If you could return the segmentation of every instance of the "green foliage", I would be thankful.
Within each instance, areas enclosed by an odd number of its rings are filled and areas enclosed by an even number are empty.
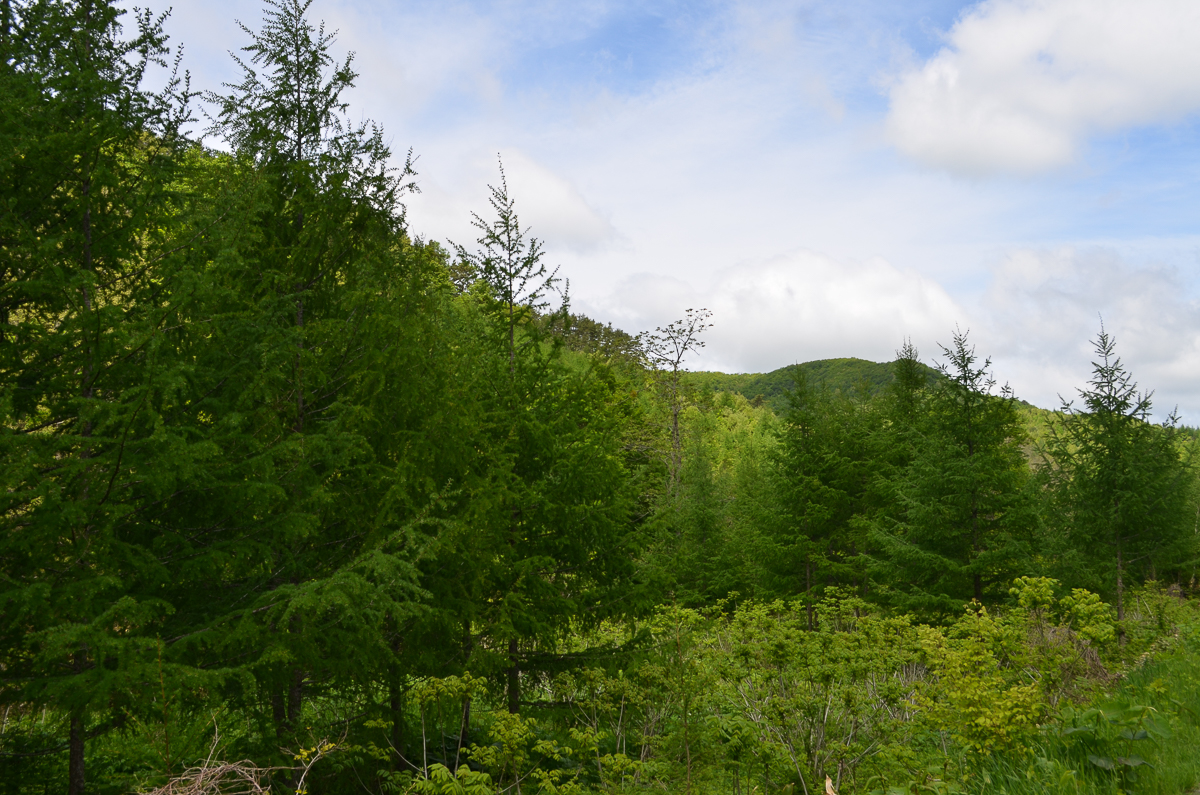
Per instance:
[[[176,185],[188,94],[175,79],[157,95],[142,87],[143,76],[167,54],[161,20],[137,12],[127,38],[121,24],[125,12],[107,2],[5,2],[0,42],[0,177],[0,470],[0,699],[6,707],[54,709],[68,736],[68,792],[81,793],[85,786],[84,739],[110,730],[123,711],[134,709],[139,683],[156,678],[157,631],[176,609],[159,591],[164,572],[145,542],[145,513],[199,452],[167,422],[184,368],[169,355],[168,331],[179,319],[181,301],[162,289],[180,278],[172,218],[181,207]]]
[[[579,314],[571,314],[558,330],[566,346],[572,350],[602,358],[606,360],[623,362],[633,365],[639,365],[643,355],[640,339],[614,327],[611,323],[603,324]]]
[[[830,598],[819,603],[817,628],[810,632],[808,611],[779,603],[768,605],[748,605],[738,610],[717,638],[726,661],[719,663],[724,696],[754,728],[766,753],[776,752],[805,791],[815,791],[828,775],[837,787],[855,776],[859,766],[887,742],[903,736],[914,685],[902,672],[918,658],[917,636],[907,619],[887,619],[863,614],[867,605],[859,600]]]
[[[1130,673],[1111,694],[1082,705],[1067,705],[1051,718],[1025,749],[984,759],[971,771],[971,792],[1042,793],[1175,793],[1192,791],[1200,781],[1200,765],[1192,749],[1200,735],[1195,710],[1200,698],[1196,683],[1195,630],[1189,626],[1182,633],[1180,645]]]
[[[677,602],[691,606],[705,605],[733,595],[758,596],[769,586],[765,574],[778,511],[772,460],[777,444],[778,421],[769,409],[754,406],[741,397],[727,393],[716,397],[710,407],[690,407],[681,413],[682,469],[675,501],[666,501],[658,516],[659,532],[645,562],[645,569],[658,581],[663,592],[672,594]]]
[[[1148,764],[1145,759],[1133,752],[1145,741],[1170,739],[1172,734],[1166,723],[1157,717],[1152,707],[1118,702],[1109,702],[1078,710],[1069,708],[1063,709],[1059,737],[1064,740],[1068,754],[1085,757],[1089,763],[1102,770],[1112,772],[1124,788],[1138,779],[1138,768]]]
[[[772,563],[777,592],[789,595],[804,593],[810,605],[824,582],[863,582],[862,552],[867,548],[865,534],[856,519],[867,512],[874,466],[871,436],[882,423],[878,404],[859,397],[810,388],[803,370],[797,369],[791,407],[779,432],[779,443],[775,459],[776,489],[780,506],[778,527],[765,554]]]
[[[424,795],[489,795],[496,791],[490,776],[486,773],[477,772],[464,765],[452,772],[442,764],[436,763],[429,768],[428,777],[417,781],[412,785],[412,789]]]
[[[476,254],[459,247],[459,258],[478,270],[481,290],[464,297],[461,308],[485,344],[476,346],[478,424],[475,429],[475,457],[463,479],[462,524],[439,545],[437,560],[452,573],[460,604],[453,622],[463,627],[465,657],[473,669],[505,679],[510,712],[520,710],[522,679],[555,666],[555,645],[573,625],[592,626],[602,618],[635,608],[626,602],[637,543],[631,513],[635,498],[633,464],[623,447],[624,426],[633,410],[610,371],[599,362],[576,368],[566,360],[562,346],[536,321],[557,281],[542,262],[541,244],[520,226],[501,171],[501,186],[492,188],[493,221],[474,217],[481,234]]]
[[[949,731],[957,743],[970,753],[985,754],[1020,746],[1032,735],[1046,706],[1038,682],[1023,682],[1024,678],[1004,663],[1013,646],[1018,642],[1012,625],[996,618],[980,605],[955,623],[948,635],[926,628],[921,632],[924,651],[935,678],[926,694],[932,719],[941,731]]]

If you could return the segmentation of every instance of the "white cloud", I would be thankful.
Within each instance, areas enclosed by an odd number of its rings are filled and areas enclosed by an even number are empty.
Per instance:
[[[572,181],[517,149],[509,148],[500,152],[511,198],[522,226],[530,228],[532,236],[542,240],[551,253],[589,254],[608,247],[620,240],[620,236],[608,218],[592,206]],[[487,153],[477,148],[470,156],[460,158],[435,176],[421,178],[421,193],[407,199],[410,225],[418,233],[466,245],[477,235],[469,224],[472,211],[487,221],[492,220],[487,184],[499,186],[500,176],[496,153]]]
[[[979,338],[980,352],[995,355],[999,379],[1010,379],[1018,395],[1045,408],[1058,406],[1058,395],[1072,400],[1091,374],[1092,346],[1102,318],[1107,331],[1115,337],[1118,354],[1141,387],[1155,391],[1156,413],[1162,415],[1178,405],[1192,425],[1200,422],[1200,303],[1175,268],[1134,266],[1112,248],[1063,248],[1052,250],[1020,250],[1010,253],[995,270],[993,282],[983,298],[979,314],[986,319]]]
[[[903,271],[878,258],[863,262],[841,261],[805,249],[759,263],[735,267],[722,272],[707,289],[692,289],[684,282],[646,275],[627,280],[607,302],[633,328],[647,328],[671,321],[687,307],[705,306],[713,311],[713,329],[707,333],[708,345],[693,366],[698,368],[767,371],[796,362],[851,356],[888,362],[906,337],[931,348],[935,339],[945,339],[964,314],[939,284],[913,272]]]
[[[533,234],[551,244],[579,253],[594,251],[615,241],[619,235],[610,221],[591,206],[573,183],[519,151],[514,150],[504,154],[503,161],[511,196],[517,202],[516,207],[523,224],[531,226]]]
[[[905,154],[925,164],[964,174],[1031,173],[1066,165],[1076,158],[1082,140],[1091,133],[1177,120],[1200,109],[1200,3],[1189,0],[989,0],[967,10],[947,35],[947,46],[921,66],[901,75],[891,87],[888,130],[893,143]]]
[[[928,364],[940,359],[938,343],[949,344],[955,326],[967,331],[981,358],[991,357],[997,381],[1012,385],[1018,397],[1049,409],[1059,406],[1059,395],[1072,400],[1090,376],[1094,340],[1102,317],[1107,330],[1116,338],[1118,355],[1142,388],[1154,391],[1155,414],[1161,417],[1178,405],[1186,423],[1200,425],[1200,301],[1177,268],[1133,263],[1137,257],[1109,246],[1013,249],[994,266],[988,288],[973,301],[959,302],[934,280],[877,258],[862,261],[844,260],[807,250],[726,269],[704,288],[684,279],[646,272],[626,279],[610,296],[579,308],[635,333],[680,318],[687,307],[706,307],[714,311],[707,346],[689,365],[695,369],[766,372],[791,363],[848,356],[888,362],[905,338],[911,338]]]

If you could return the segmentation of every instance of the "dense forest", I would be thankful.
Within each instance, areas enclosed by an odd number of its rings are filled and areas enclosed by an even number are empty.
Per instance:
[[[406,223],[404,198],[419,187],[413,156],[392,152],[380,127],[351,121],[344,97],[357,73],[303,0],[270,0],[237,49],[241,80],[215,91],[194,91],[157,18],[105,0],[0,0],[0,793],[412,793],[419,795],[620,792],[804,793],[1183,792],[1200,785],[1200,621],[1192,599],[1200,550],[1200,500],[1191,433],[1173,415],[1158,421],[1104,328],[1097,329],[1091,378],[1057,411],[1034,409],[1002,386],[965,331],[952,330],[928,364],[902,337],[892,364],[832,359],[754,376],[686,372],[715,316],[699,308],[656,330],[632,335],[572,312],[564,276],[525,225],[500,165],[473,242],[437,243]]]

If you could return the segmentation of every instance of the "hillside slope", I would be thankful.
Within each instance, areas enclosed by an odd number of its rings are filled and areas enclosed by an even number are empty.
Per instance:
[[[708,371],[688,372],[687,381],[696,388],[713,392],[725,391],[738,393],[750,400],[760,398],[779,415],[788,409],[787,394],[795,385],[794,367],[804,372],[810,386],[837,391],[863,390],[871,396],[881,391],[894,379],[892,363],[878,363],[856,358],[838,358],[813,361],[785,367],[766,373],[731,374]],[[930,380],[940,377],[934,368],[927,368]]]

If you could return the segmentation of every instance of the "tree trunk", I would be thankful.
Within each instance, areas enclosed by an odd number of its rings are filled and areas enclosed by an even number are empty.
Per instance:
[[[85,791],[85,745],[83,719],[80,711],[72,711],[70,718],[69,753],[68,795],[82,795]]]
[[[305,676],[303,670],[299,668],[294,668],[292,679],[288,692],[288,727],[293,733],[301,723],[302,701],[302,689]]]
[[[296,310],[295,323],[300,332],[298,336],[298,347],[296,357],[296,409],[297,413],[294,431],[298,433],[304,430],[305,411],[303,362],[304,346],[303,328],[304,324],[304,300],[302,295],[296,302]]]
[[[465,695],[463,701],[462,715],[456,760],[462,748],[466,747],[469,741],[471,710],[471,695]],[[473,652],[473,640],[471,632],[471,623],[468,619],[463,621],[463,635],[462,646],[464,667],[468,666]]]
[[[277,741],[283,746],[292,742],[294,733],[300,722],[302,706],[302,687],[304,679],[304,671],[299,668],[293,668],[291,679],[284,692],[276,691],[272,693],[271,700],[273,721],[275,725]]]
[[[408,766],[405,755],[406,725],[404,710],[407,699],[406,681],[397,662],[389,666],[389,709],[392,725],[390,739],[390,744],[393,750],[393,770],[400,771]],[[394,634],[392,645],[392,652],[398,658],[402,649],[401,635],[395,622],[389,617],[389,623]]]
[[[672,403],[671,407],[672,417],[672,442],[670,483],[672,497],[677,494],[681,477],[682,459],[682,446],[679,425],[679,418],[681,411],[680,384],[680,376],[677,366],[672,375]]]
[[[806,584],[805,596],[807,620],[807,629],[811,632],[814,627],[813,607],[811,595],[811,578],[812,566],[810,557],[806,556],[805,562]]]
[[[287,719],[284,699],[280,692],[274,691],[271,695],[272,717],[276,732],[277,742],[283,743],[287,732]]]
[[[508,648],[510,660],[510,666],[507,673],[507,688],[508,710],[511,714],[518,714],[520,703],[520,689],[518,653],[518,641],[514,638],[509,641]]]
[[[512,292],[510,287],[508,311],[509,318],[508,329],[509,360],[510,366],[510,376],[515,376],[515,297]]]
[[[457,745],[455,759],[455,771],[458,767],[462,749],[467,746],[469,741],[472,701],[469,695],[463,696],[460,726],[460,731]]]
[[[1116,572],[1116,599],[1117,621],[1117,633],[1120,647],[1124,647],[1126,642],[1126,635],[1124,627],[1124,622],[1125,614],[1123,600],[1123,564],[1122,551],[1119,540],[1116,546],[1117,571]]]
[[[70,711],[69,742],[68,795],[83,795],[86,783],[85,766],[85,756],[84,713],[82,708],[75,708]],[[83,649],[73,653],[71,660],[71,667],[74,674],[81,675],[87,666],[87,654]]]
[[[393,751],[393,769],[399,771],[405,768],[404,759],[405,726],[404,711],[405,694],[397,668],[393,668],[389,699],[389,708],[392,724],[390,741]]]

